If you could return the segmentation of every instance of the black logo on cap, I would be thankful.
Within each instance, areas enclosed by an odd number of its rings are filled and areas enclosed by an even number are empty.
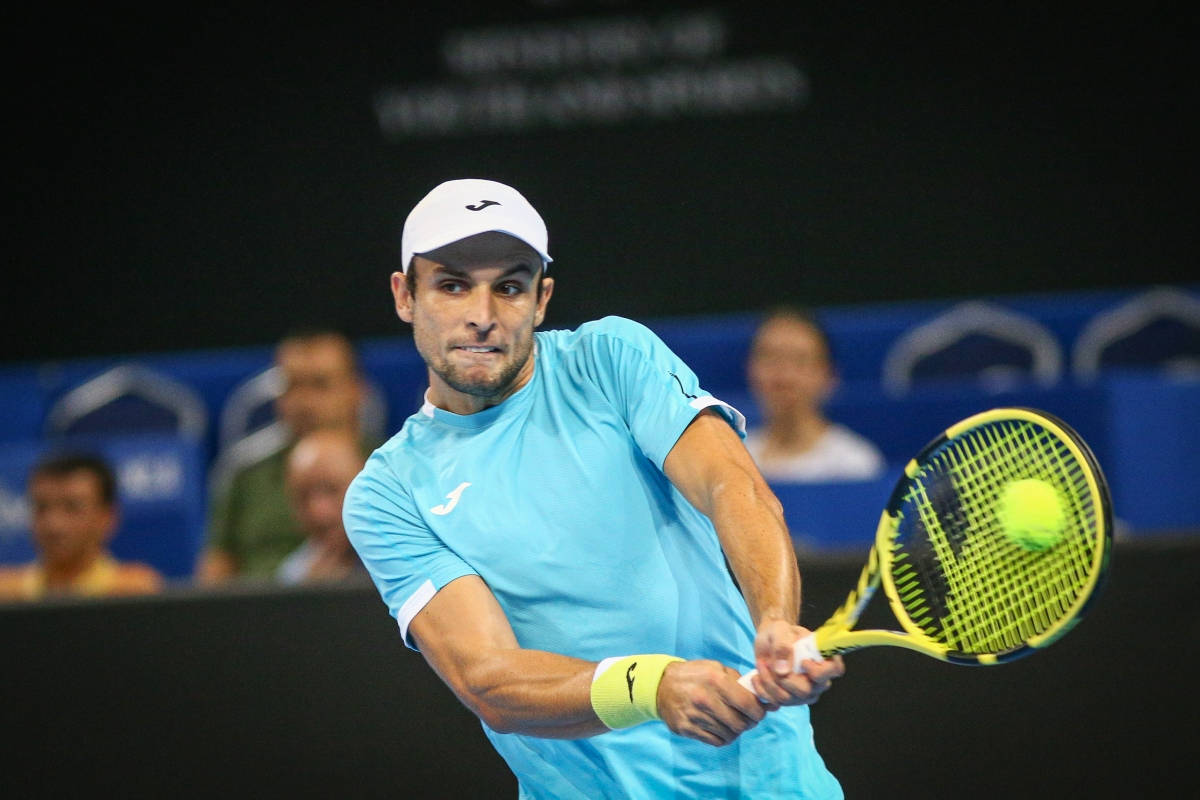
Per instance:
[[[501,205],[498,201],[488,200],[485,199],[474,205],[466,205],[465,208],[472,211],[480,211],[491,205]]]

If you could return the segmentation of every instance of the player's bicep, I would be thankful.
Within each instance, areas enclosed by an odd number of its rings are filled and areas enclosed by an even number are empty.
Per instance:
[[[519,645],[508,619],[487,584],[478,575],[466,575],[450,582],[437,592],[413,618],[409,627],[410,636],[429,664],[460,698],[471,705],[470,698],[476,693],[476,675],[498,651],[517,649]]]

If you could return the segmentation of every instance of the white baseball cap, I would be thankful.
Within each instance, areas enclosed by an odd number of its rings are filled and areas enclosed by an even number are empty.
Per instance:
[[[415,254],[426,253],[476,234],[495,231],[505,233],[523,241],[535,250],[547,266],[552,260],[547,251],[548,235],[543,219],[527,200],[516,190],[502,183],[483,179],[459,179],[445,182],[437,186],[418,202],[407,217],[402,233],[402,270],[406,273]]]

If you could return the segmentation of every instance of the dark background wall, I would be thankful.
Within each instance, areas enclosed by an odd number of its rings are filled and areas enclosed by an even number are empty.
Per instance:
[[[560,282],[548,324],[569,324],[606,312],[638,317],[756,309],[785,295],[820,304],[1176,282],[1195,275],[1193,71],[1195,15],[1159,4],[1080,13],[1034,5],[977,11],[958,4],[845,6],[811,3],[710,4],[493,0],[485,4],[259,4],[8,12],[6,53],[10,204],[8,289],[0,319],[3,361],[266,343],[294,324],[332,323],[360,336],[402,333],[386,295],[403,217],[425,190],[450,177],[488,176],[516,184],[544,211]],[[795,71],[791,101],[741,111],[701,109],[559,123],[465,124],[446,134],[384,131],[374,103],[387,90],[516,82],[536,85],[763,61]],[[721,38],[700,58],[644,54],[609,67],[519,68],[465,76],[443,52],[461,34],[572,29],[612,21],[661,31],[688,14],[708,14]]]
[[[0,783],[9,797],[119,796],[124,797],[516,797],[515,780],[487,743],[476,722],[415,654],[402,647],[397,629],[372,588],[358,590],[189,593],[141,600],[0,607],[0,703],[8,736],[0,751]],[[1170,797],[1195,780],[1196,721],[1200,706],[1188,683],[1200,640],[1195,576],[1200,573],[1200,550],[1192,540],[1119,545],[1110,580],[1090,616],[1050,649],[995,669],[956,667],[891,647],[848,654],[847,673],[813,710],[817,745],[851,797]],[[833,610],[856,579],[861,556],[805,562],[805,618],[813,625]],[[885,606],[875,605],[863,624],[888,624]]]

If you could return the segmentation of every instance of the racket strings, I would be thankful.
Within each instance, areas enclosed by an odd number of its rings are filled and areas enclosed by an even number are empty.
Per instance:
[[[1013,544],[1001,535],[985,540],[994,547],[989,556],[998,559],[994,572],[982,572],[983,577],[991,576],[998,588],[1016,586],[1018,581],[1033,581],[1027,585],[1040,592],[1040,597],[1024,594],[1015,596],[1021,604],[1014,608],[1010,617],[1001,616],[1000,609],[978,606],[985,612],[992,611],[993,628],[1006,619],[1024,621],[1038,629],[1053,623],[1059,613],[1068,607],[1078,581],[1071,577],[1073,571],[1071,558],[1062,559],[1065,547],[1058,551],[1059,558],[1036,558],[1034,554],[1022,550],[1016,554],[1023,557],[1016,561],[1009,557]],[[1028,426],[1019,429],[1009,426],[1004,436],[995,431],[986,432],[990,440],[987,444],[1004,455],[998,466],[1001,475],[1009,474],[1011,470],[1030,466],[1019,459],[1047,455],[1049,459],[1033,465],[1033,474],[1057,487],[1063,477],[1062,451],[1051,442],[1031,441],[1028,435],[1032,429]],[[979,482],[968,464],[967,480],[963,482],[965,491],[978,490]],[[998,527],[993,511],[977,517],[977,524],[981,526],[991,523]],[[997,598],[1011,602],[1014,598],[1012,593],[989,594],[981,591],[981,599]],[[985,497],[968,504],[990,511],[995,503]],[[1031,630],[1016,629],[1015,634],[1023,639],[1031,635]],[[1080,540],[1069,536],[1061,543],[1066,546]],[[1064,592],[1069,594],[1066,607],[1062,606]],[[1000,635],[1014,633],[1000,626]]]
[[[1093,507],[1086,469],[1055,434],[1029,421],[1008,421],[986,424],[950,440],[925,460],[901,509],[901,532],[894,545],[892,575],[899,599],[911,621],[928,636],[962,653],[1004,652],[1046,632],[1069,612],[1089,581],[1096,543],[1088,531],[1095,530],[1097,509]],[[1063,538],[1045,552],[1025,550],[1003,534],[996,512],[998,496],[1007,482],[1032,477],[1052,485],[1063,502],[1066,523]]]
[[[960,616],[963,623],[979,618],[974,627],[961,626],[963,641],[972,641],[971,637],[990,633],[995,638],[982,640],[994,644],[1025,640],[1053,623],[1070,605],[1078,582],[1069,577],[1072,570],[1062,571],[1061,566],[1071,566],[1071,561],[1029,558],[1013,561],[1007,552],[1012,544],[1002,536],[994,536],[982,542],[991,546],[991,552],[981,552],[980,557],[997,559],[993,570],[968,573],[970,577],[986,580],[986,584],[965,584],[970,591],[955,596],[973,597],[977,600]],[[1034,441],[1029,438],[1030,426],[1015,427],[1010,425],[1006,431],[983,431],[985,449],[980,452],[1002,454],[995,466],[1001,476],[1010,474],[1013,469],[1032,468],[1034,475],[1057,486],[1063,476],[1061,450],[1052,442]],[[967,479],[960,482],[965,493],[978,492],[981,486],[992,490],[980,477],[981,473],[967,459],[959,461],[960,473],[950,473]],[[995,503],[985,497],[968,497],[967,506],[976,509],[974,523],[980,530],[990,522],[998,526],[991,511]],[[1015,593],[1004,590],[1021,585],[1036,591]],[[1049,455],[1049,459],[1030,465],[1029,458]],[[1020,556],[1034,555],[1021,551]],[[1063,543],[1079,540],[1068,538]]]

